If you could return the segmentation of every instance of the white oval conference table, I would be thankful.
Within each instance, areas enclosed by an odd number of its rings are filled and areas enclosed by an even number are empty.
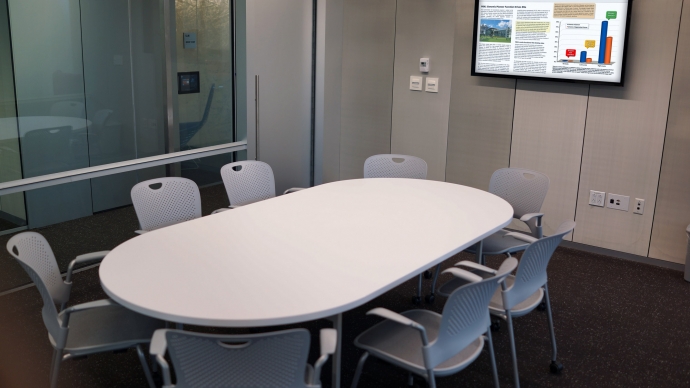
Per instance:
[[[361,179],[330,183],[153,231],[127,241],[110,252],[99,267],[102,287],[113,300],[139,313],[177,323],[219,327],[253,327],[289,324],[331,317],[339,334],[338,344],[333,363],[333,386],[339,386],[342,325],[342,314],[381,295],[420,273],[460,252],[509,224],[514,211],[506,201],[490,193],[464,186],[436,181],[404,179]]]

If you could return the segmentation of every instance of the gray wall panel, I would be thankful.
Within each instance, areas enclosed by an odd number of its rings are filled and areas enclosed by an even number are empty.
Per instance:
[[[634,1],[628,50],[626,82],[625,87],[591,86],[576,218],[578,225],[574,233],[574,241],[629,253],[646,256],[648,252],[667,116],[682,0]],[[588,206],[588,194],[591,189],[646,199],[646,210],[644,215],[633,214],[632,209],[628,212]]]
[[[580,169],[589,87],[588,85],[559,83],[546,81],[531,81],[519,80],[517,85],[510,166],[532,169],[546,174],[550,179],[550,188],[542,209],[545,235],[553,233],[560,223],[566,220],[574,220]]]
[[[488,190],[490,177],[496,169],[508,167],[511,143],[511,134],[513,118],[513,106],[515,94],[515,80],[511,79],[480,77],[471,76],[474,0],[457,0],[456,5],[456,20],[453,67],[448,133],[446,181]]]
[[[396,0],[346,0],[344,6],[342,83],[340,158],[340,179],[362,178],[364,161],[371,155],[386,153],[390,153],[391,120],[395,31]]]
[[[342,95],[341,91],[342,79],[343,10],[344,0],[319,0],[317,4],[317,42],[316,77],[315,148],[314,175],[315,185],[339,180],[340,176],[341,102]]]
[[[423,158],[428,164],[428,179],[445,180],[445,172],[452,70],[456,4],[454,0],[421,1],[417,0],[398,0],[396,25],[395,64],[395,75],[393,91],[393,109],[391,149],[393,153],[406,154]],[[409,90],[410,77],[414,76],[424,76],[424,83],[429,76],[439,78],[439,93]],[[419,72],[419,60],[423,57],[430,57],[430,71],[427,75]]]
[[[685,230],[690,222],[690,49],[690,4],[686,4],[683,9],[679,37],[673,84],[659,186],[656,209],[654,219],[649,257],[680,263],[685,263],[686,237]]]

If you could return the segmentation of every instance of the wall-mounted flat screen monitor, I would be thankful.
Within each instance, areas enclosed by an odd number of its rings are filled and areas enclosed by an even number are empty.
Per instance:
[[[623,85],[631,5],[632,0],[476,0],[475,9],[472,75],[536,79],[543,79],[602,84]]]

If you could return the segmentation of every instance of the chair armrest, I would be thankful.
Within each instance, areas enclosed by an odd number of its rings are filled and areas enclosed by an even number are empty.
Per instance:
[[[105,257],[110,251],[101,251],[80,255],[71,261],[68,267],[65,283],[70,284],[74,267],[79,264],[93,263],[102,261]]]
[[[510,232],[506,234],[502,237],[512,237],[519,240],[529,243],[532,243],[539,240],[537,238],[518,232]]]
[[[527,222],[531,220],[536,217],[538,225],[541,225],[541,220],[544,214],[542,213],[528,213],[530,214],[526,214],[521,217],[520,220],[524,222]]]
[[[328,359],[336,350],[338,333],[336,329],[322,329],[320,332],[320,347],[321,355],[314,365],[314,372],[310,384],[314,386],[320,386],[320,380],[321,370],[323,366]]]
[[[442,272],[443,273],[450,273],[454,276],[468,281],[474,283],[483,280],[483,278],[475,274],[465,270],[457,268],[449,268]]]
[[[288,189],[283,193],[284,195],[287,194],[303,190],[308,189],[306,188],[292,188]]]
[[[135,233],[139,235],[142,235],[149,232],[150,231],[142,230],[136,230]]]
[[[119,305],[111,299],[103,299],[99,300],[76,305],[72,306],[61,311],[59,315],[62,321],[62,327],[64,328],[68,327],[70,315],[74,313],[88,310],[96,308],[100,308],[115,305]]]
[[[167,350],[167,344],[165,336],[167,329],[159,329],[154,332],[150,345],[149,350],[151,355],[155,356],[155,358],[161,368],[164,386],[171,386],[172,384],[171,376],[170,372],[170,368],[167,362],[164,357]]]
[[[411,327],[419,331],[422,337],[423,344],[428,346],[428,341],[427,337],[426,330],[424,326],[402,315],[394,312],[390,310],[383,308],[375,308],[365,313],[368,315],[376,315],[400,324]]]
[[[481,271],[487,273],[492,274],[496,274],[497,270],[493,269],[477,263],[469,261],[462,261],[460,262],[455,264],[455,266],[461,266]]]

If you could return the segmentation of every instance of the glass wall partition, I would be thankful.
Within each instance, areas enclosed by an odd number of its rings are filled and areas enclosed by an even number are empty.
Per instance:
[[[0,183],[126,161],[233,142],[237,137],[234,130],[234,44],[233,1],[226,0],[0,0],[0,164]],[[201,185],[218,183],[220,166],[233,160],[231,153],[161,167],[107,176],[0,197],[0,234],[7,219],[15,223],[4,227],[26,225],[36,228],[82,217],[98,212],[130,204],[129,191],[137,182],[159,176],[171,175],[188,177]],[[165,120],[170,109],[172,122]]]
[[[14,83],[14,76],[12,64],[12,54],[7,3],[0,2],[0,183],[17,180],[22,178],[20,151],[17,133],[18,129]],[[22,193],[0,196],[0,233],[17,229],[26,225],[26,214],[24,204],[24,197]]]

